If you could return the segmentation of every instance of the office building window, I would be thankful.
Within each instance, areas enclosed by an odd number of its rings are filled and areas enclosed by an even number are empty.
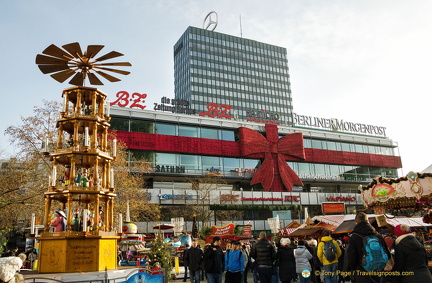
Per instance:
[[[155,125],[155,133],[165,135],[176,135],[176,125],[167,124],[157,123]]]
[[[167,165],[174,166],[178,164],[177,160],[177,156],[176,154],[166,153],[161,153],[159,152],[155,154],[155,161],[156,165]]]
[[[183,126],[179,125],[178,128],[178,134],[179,136],[190,137],[198,137],[198,129],[197,127],[187,126]]]
[[[129,121],[131,120],[125,119],[112,118],[110,122],[110,130],[125,131],[129,131]]]

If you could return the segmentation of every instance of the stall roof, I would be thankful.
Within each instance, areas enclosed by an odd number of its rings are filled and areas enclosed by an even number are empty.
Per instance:
[[[314,227],[306,228],[301,228],[296,230],[290,234],[289,235],[290,237],[294,237],[303,236],[311,235],[319,231],[324,229],[323,227],[319,227],[313,226]]]
[[[423,222],[422,219],[422,217],[409,217],[411,218],[405,217],[396,217],[394,218],[386,218],[387,223],[395,227],[396,226],[400,224],[404,224],[410,227],[432,227],[432,224],[428,224]]]
[[[283,235],[289,235],[296,230],[300,228],[297,227],[295,228],[285,228],[280,231],[282,234]]]
[[[313,217],[312,220],[326,223],[334,226],[338,226],[344,222],[345,221],[350,220],[354,220],[356,215],[354,214],[347,214],[345,215],[322,215]],[[369,214],[367,215],[369,219],[374,218],[379,215],[373,214]]]
[[[323,227],[324,229],[332,231],[336,229],[337,227],[337,226],[329,224],[323,223],[325,222],[321,222],[316,225],[314,226],[319,227]]]

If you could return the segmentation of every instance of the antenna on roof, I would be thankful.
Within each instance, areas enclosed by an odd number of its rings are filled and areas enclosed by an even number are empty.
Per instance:
[[[240,19],[240,35],[242,39],[242,28],[241,17],[241,13],[239,17]]]

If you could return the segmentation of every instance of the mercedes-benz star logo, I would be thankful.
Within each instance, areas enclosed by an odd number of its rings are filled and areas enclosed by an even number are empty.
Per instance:
[[[207,30],[214,31],[217,26],[218,22],[218,16],[216,12],[214,11],[213,11],[209,13],[208,14],[205,18],[203,22],[203,29]]]

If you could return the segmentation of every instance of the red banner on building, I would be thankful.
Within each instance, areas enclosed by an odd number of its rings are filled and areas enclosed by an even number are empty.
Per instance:
[[[345,204],[343,203],[335,202],[333,203],[329,202],[325,202],[321,204],[322,206],[322,212],[323,214],[338,213],[345,214]]]
[[[212,227],[211,225],[211,235],[214,236],[215,236],[233,235],[234,231],[235,225],[231,223],[227,225],[226,226],[218,227],[213,225]]]

